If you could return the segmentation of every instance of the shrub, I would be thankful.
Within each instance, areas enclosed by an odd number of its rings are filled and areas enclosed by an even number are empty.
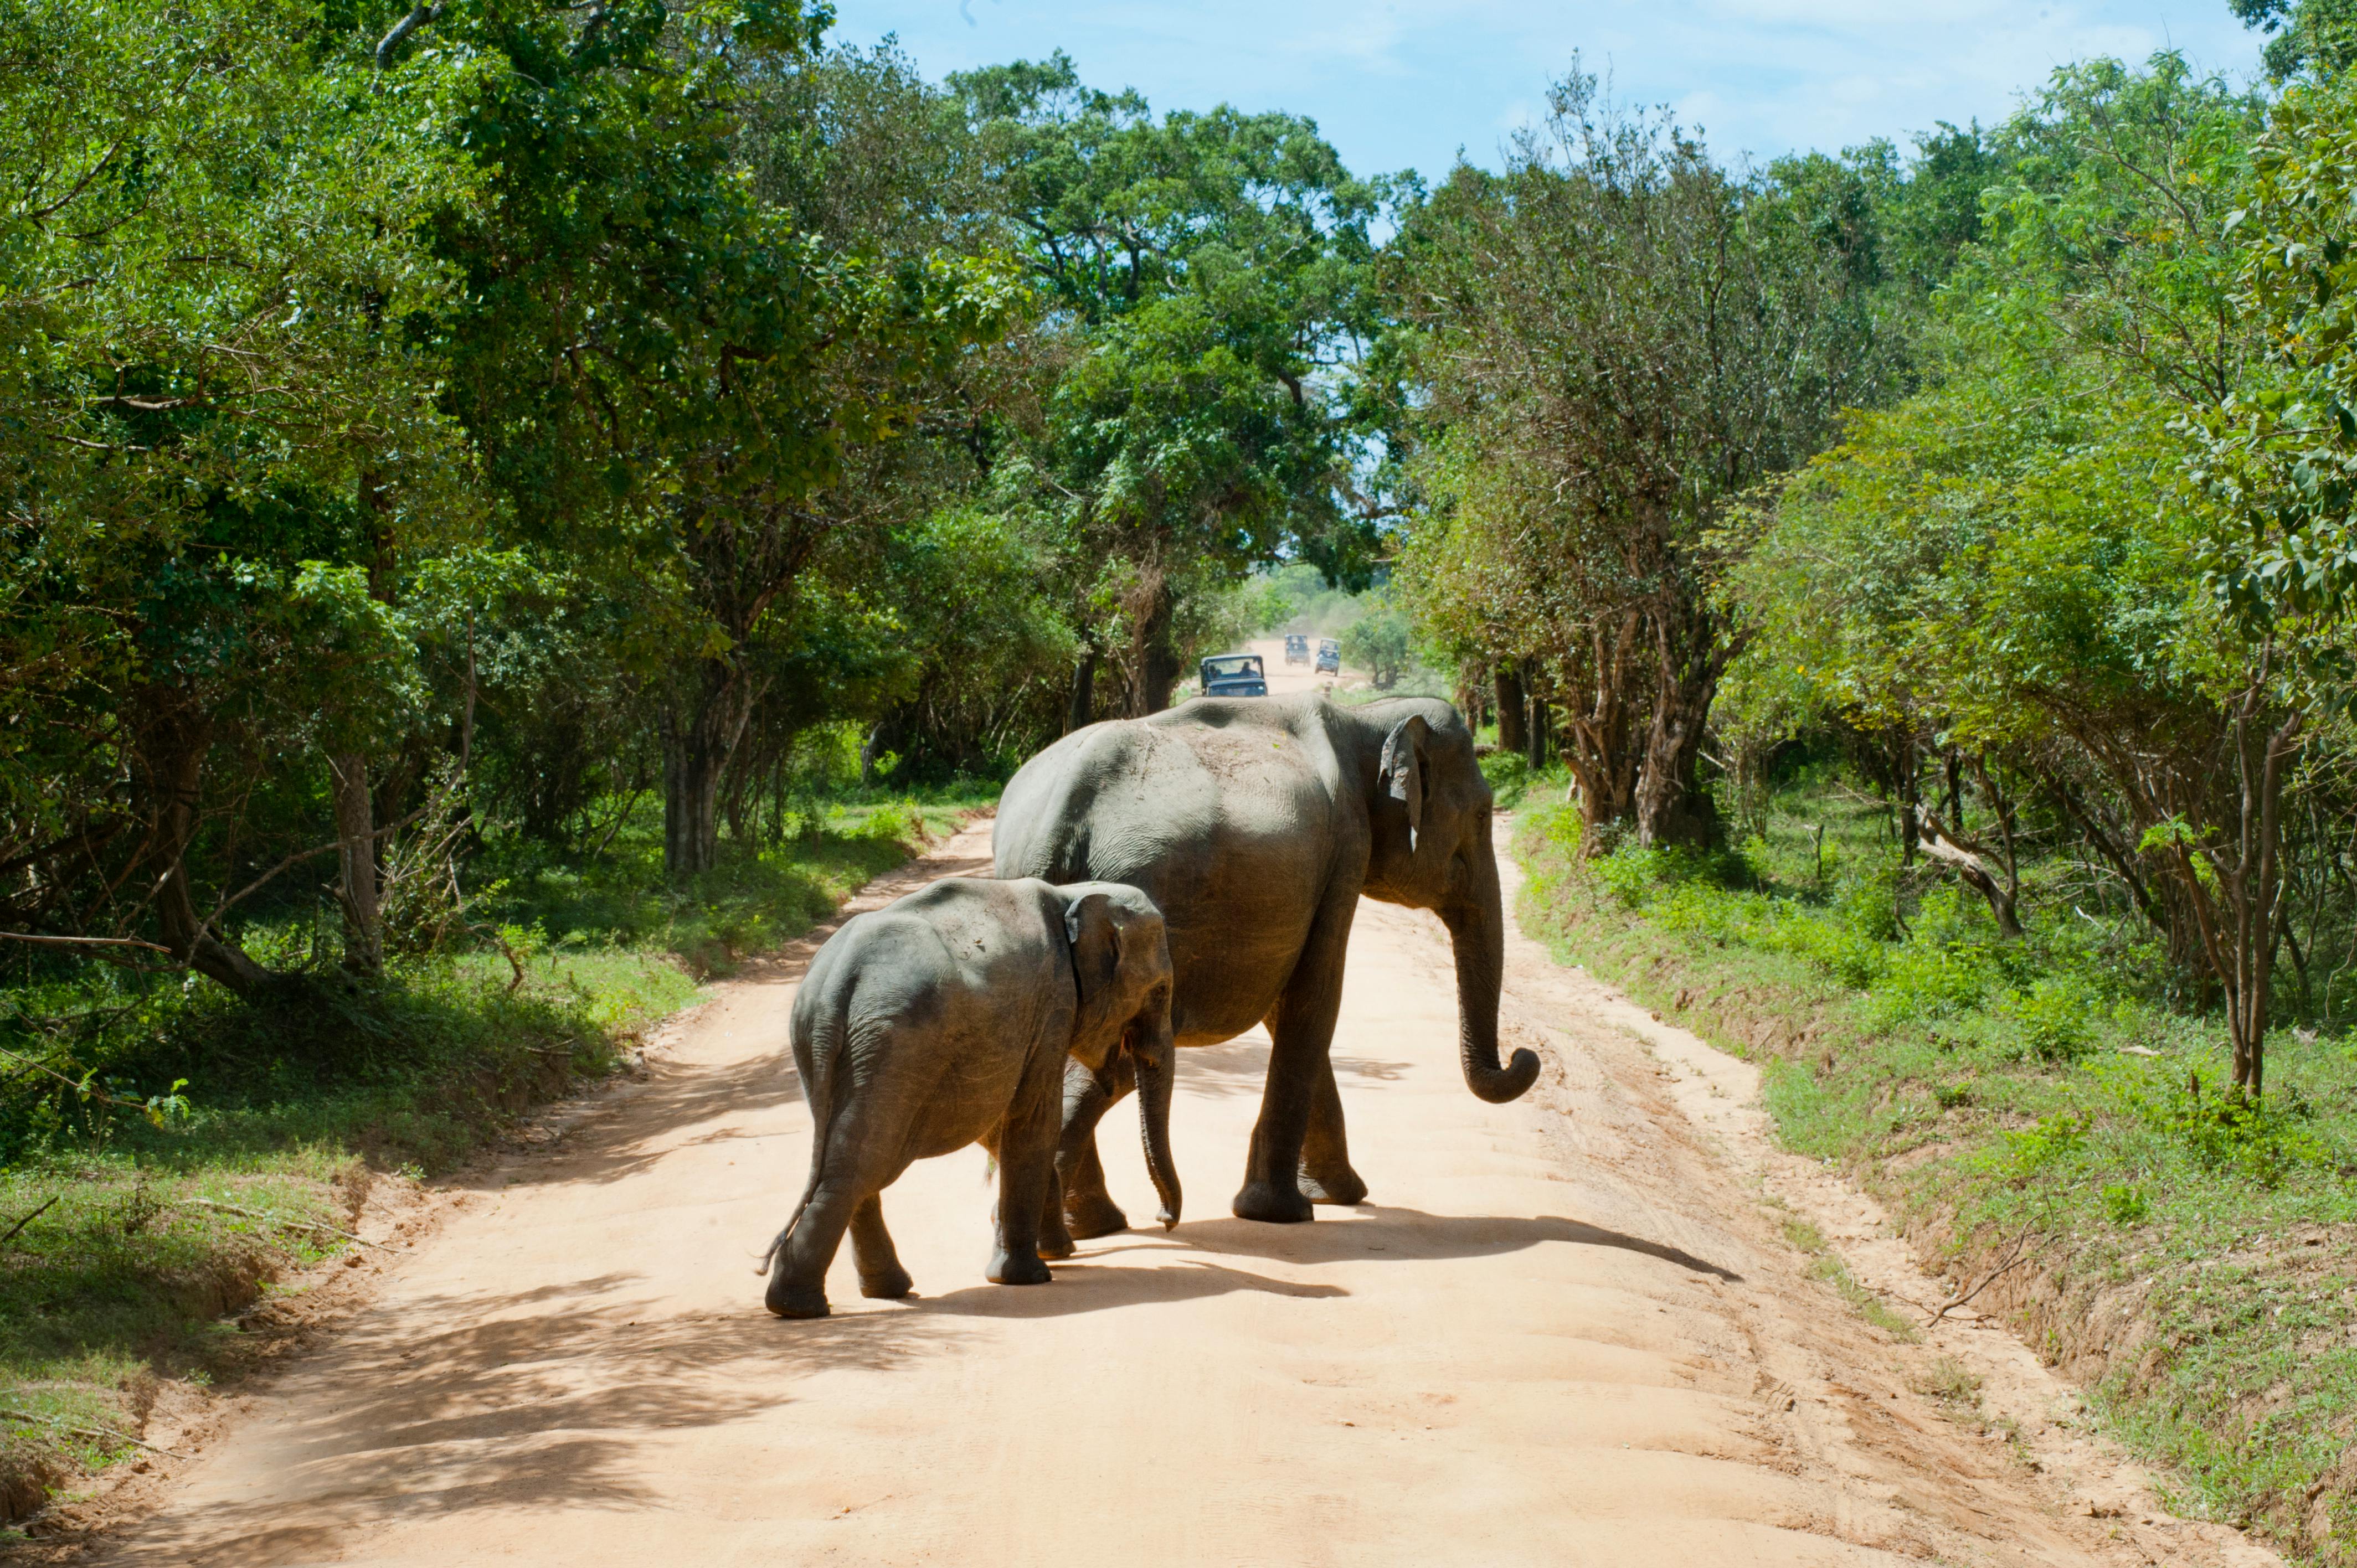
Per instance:
[[[885,801],[872,809],[859,831],[861,836],[872,841],[909,845],[920,844],[925,837],[922,813],[915,802],[909,800]]]
[[[2091,1052],[2096,1042],[2096,1021],[2099,1000],[2080,982],[2067,977],[2040,979],[2027,993],[2018,993],[2007,1004],[2007,1011],[2028,1053],[2043,1061],[2061,1063],[2075,1061]]]

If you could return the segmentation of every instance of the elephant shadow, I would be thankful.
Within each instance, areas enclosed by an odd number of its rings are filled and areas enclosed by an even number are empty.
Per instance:
[[[1293,1282],[1184,1255],[1188,1249],[1167,1242],[1139,1244],[1167,1256],[1178,1253],[1169,1266],[1136,1267],[1094,1262],[1108,1252],[1130,1248],[1096,1249],[1053,1267],[1054,1280],[1048,1286],[1019,1288],[985,1284],[907,1298],[907,1305],[916,1312],[960,1316],[1028,1319],[1059,1317],[1135,1305],[1176,1304],[1243,1292],[1318,1300],[1345,1298],[1351,1293],[1340,1286]]]
[[[1229,1218],[1183,1225],[1172,1236],[1199,1251],[1222,1256],[1273,1258],[1297,1264],[1374,1262],[1419,1262],[1485,1257],[1523,1251],[1550,1240],[1630,1251],[1726,1283],[1742,1283],[1740,1273],[1673,1245],[1560,1217],[1438,1216],[1406,1208],[1361,1203],[1351,1220],[1276,1227]]]

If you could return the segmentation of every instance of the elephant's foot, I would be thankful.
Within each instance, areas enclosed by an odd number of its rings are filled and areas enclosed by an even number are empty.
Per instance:
[[[1070,1237],[1077,1239],[1092,1239],[1120,1232],[1129,1229],[1125,1214],[1105,1194],[1096,1193],[1067,1195],[1064,1212]]]
[[[1354,1206],[1365,1200],[1368,1191],[1366,1183],[1346,1164],[1324,1173],[1314,1173],[1305,1165],[1297,1175],[1299,1191],[1312,1203],[1342,1206]]]
[[[1311,1202],[1293,1182],[1280,1185],[1253,1180],[1238,1192],[1232,1205],[1232,1212],[1238,1218],[1267,1223],[1298,1223],[1313,1219]]]
[[[823,1289],[793,1287],[785,1281],[773,1281],[765,1296],[765,1305],[770,1313],[785,1319],[807,1319],[829,1316],[829,1306]]]
[[[1076,1250],[1072,1238],[1069,1234],[1052,1235],[1043,1232],[1034,1248],[1039,1257],[1048,1260],[1066,1260],[1075,1255]]]
[[[913,1286],[913,1279],[905,1269],[896,1267],[889,1272],[871,1276],[864,1273],[860,1277],[860,1292],[865,1298],[896,1300],[908,1296]]]
[[[1026,1285],[1050,1283],[1053,1277],[1050,1270],[1036,1254],[1036,1246],[1030,1252],[1012,1253],[1003,1251],[995,1251],[986,1272],[986,1277],[991,1283],[1012,1285]]]

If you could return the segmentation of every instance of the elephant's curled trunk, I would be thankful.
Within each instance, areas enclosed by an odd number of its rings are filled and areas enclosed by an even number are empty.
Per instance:
[[[1460,1033],[1460,1066],[1469,1090],[1486,1102],[1501,1103],[1516,1100],[1534,1083],[1541,1065],[1534,1052],[1518,1047],[1508,1063],[1501,1065],[1498,1045],[1498,1018],[1502,973],[1503,918],[1495,865],[1487,832],[1482,832],[1475,860],[1471,897],[1443,914],[1451,937],[1458,984]]]
[[[1182,1193],[1169,1144],[1168,1129],[1175,1079],[1175,1042],[1167,1021],[1157,1028],[1133,1033],[1131,1049],[1136,1071],[1141,1133],[1146,1164],[1159,1200],[1159,1219],[1166,1230],[1176,1226],[1181,1213]]]

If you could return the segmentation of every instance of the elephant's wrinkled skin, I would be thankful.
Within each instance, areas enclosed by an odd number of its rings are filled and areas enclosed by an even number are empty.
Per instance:
[[[814,957],[791,1011],[791,1042],[813,1123],[812,1169],[803,1197],[766,1257],[768,1309],[783,1317],[825,1316],[824,1276],[848,1227],[863,1294],[894,1299],[911,1289],[883,1220],[879,1194],[913,1162],[981,1142],[997,1161],[1000,1192],[988,1278],[1001,1283],[1046,1283],[1039,1225],[1049,1219],[1048,1255],[1070,1253],[1056,1197],[1054,1162],[1065,1063],[1075,1059],[1090,1073],[1111,1073],[1128,1062],[1140,1086],[1145,1144],[1168,1225],[1176,1224],[1181,1198],[1169,1155],[1171,966],[1160,912],[1134,886],[949,878],[845,923]]]
[[[1149,719],[1103,723],[1074,732],[1026,764],[1002,794],[994,832],[997,875],[1125,883],[1142,888],[1164,913],[1175,973],[1171,1026],[1180,1047],[1222,1042],[1265,1021],[1275,1046],[1236,1215],[1266,1222],[1308,1219],[1312,1200],[1355,1204],[1366,1192],[1350,1162],[1329,1055],[1350,929],[1360,896],[1436,911],[1452,934],[1459,1003],[1461,1067],[1469,1088],[1488,1101],[1512,1101],[1535,1080],[1539,1062],[1525,1049],[1501,1069],[1496,1046],[1503,929],[1491,832],[1491,800],[1464,722],[1447,702],[1404,697],[1346,709],[1310,695],[1274,700],[1198,700]],[[1090,1237],[1123,1228],[1126,1220],[1106,1195],[1093,1142],[1093,1123],[1121,1090],[1116,1075],[1069,1068],[1058,1170],[1071,1232]]]

